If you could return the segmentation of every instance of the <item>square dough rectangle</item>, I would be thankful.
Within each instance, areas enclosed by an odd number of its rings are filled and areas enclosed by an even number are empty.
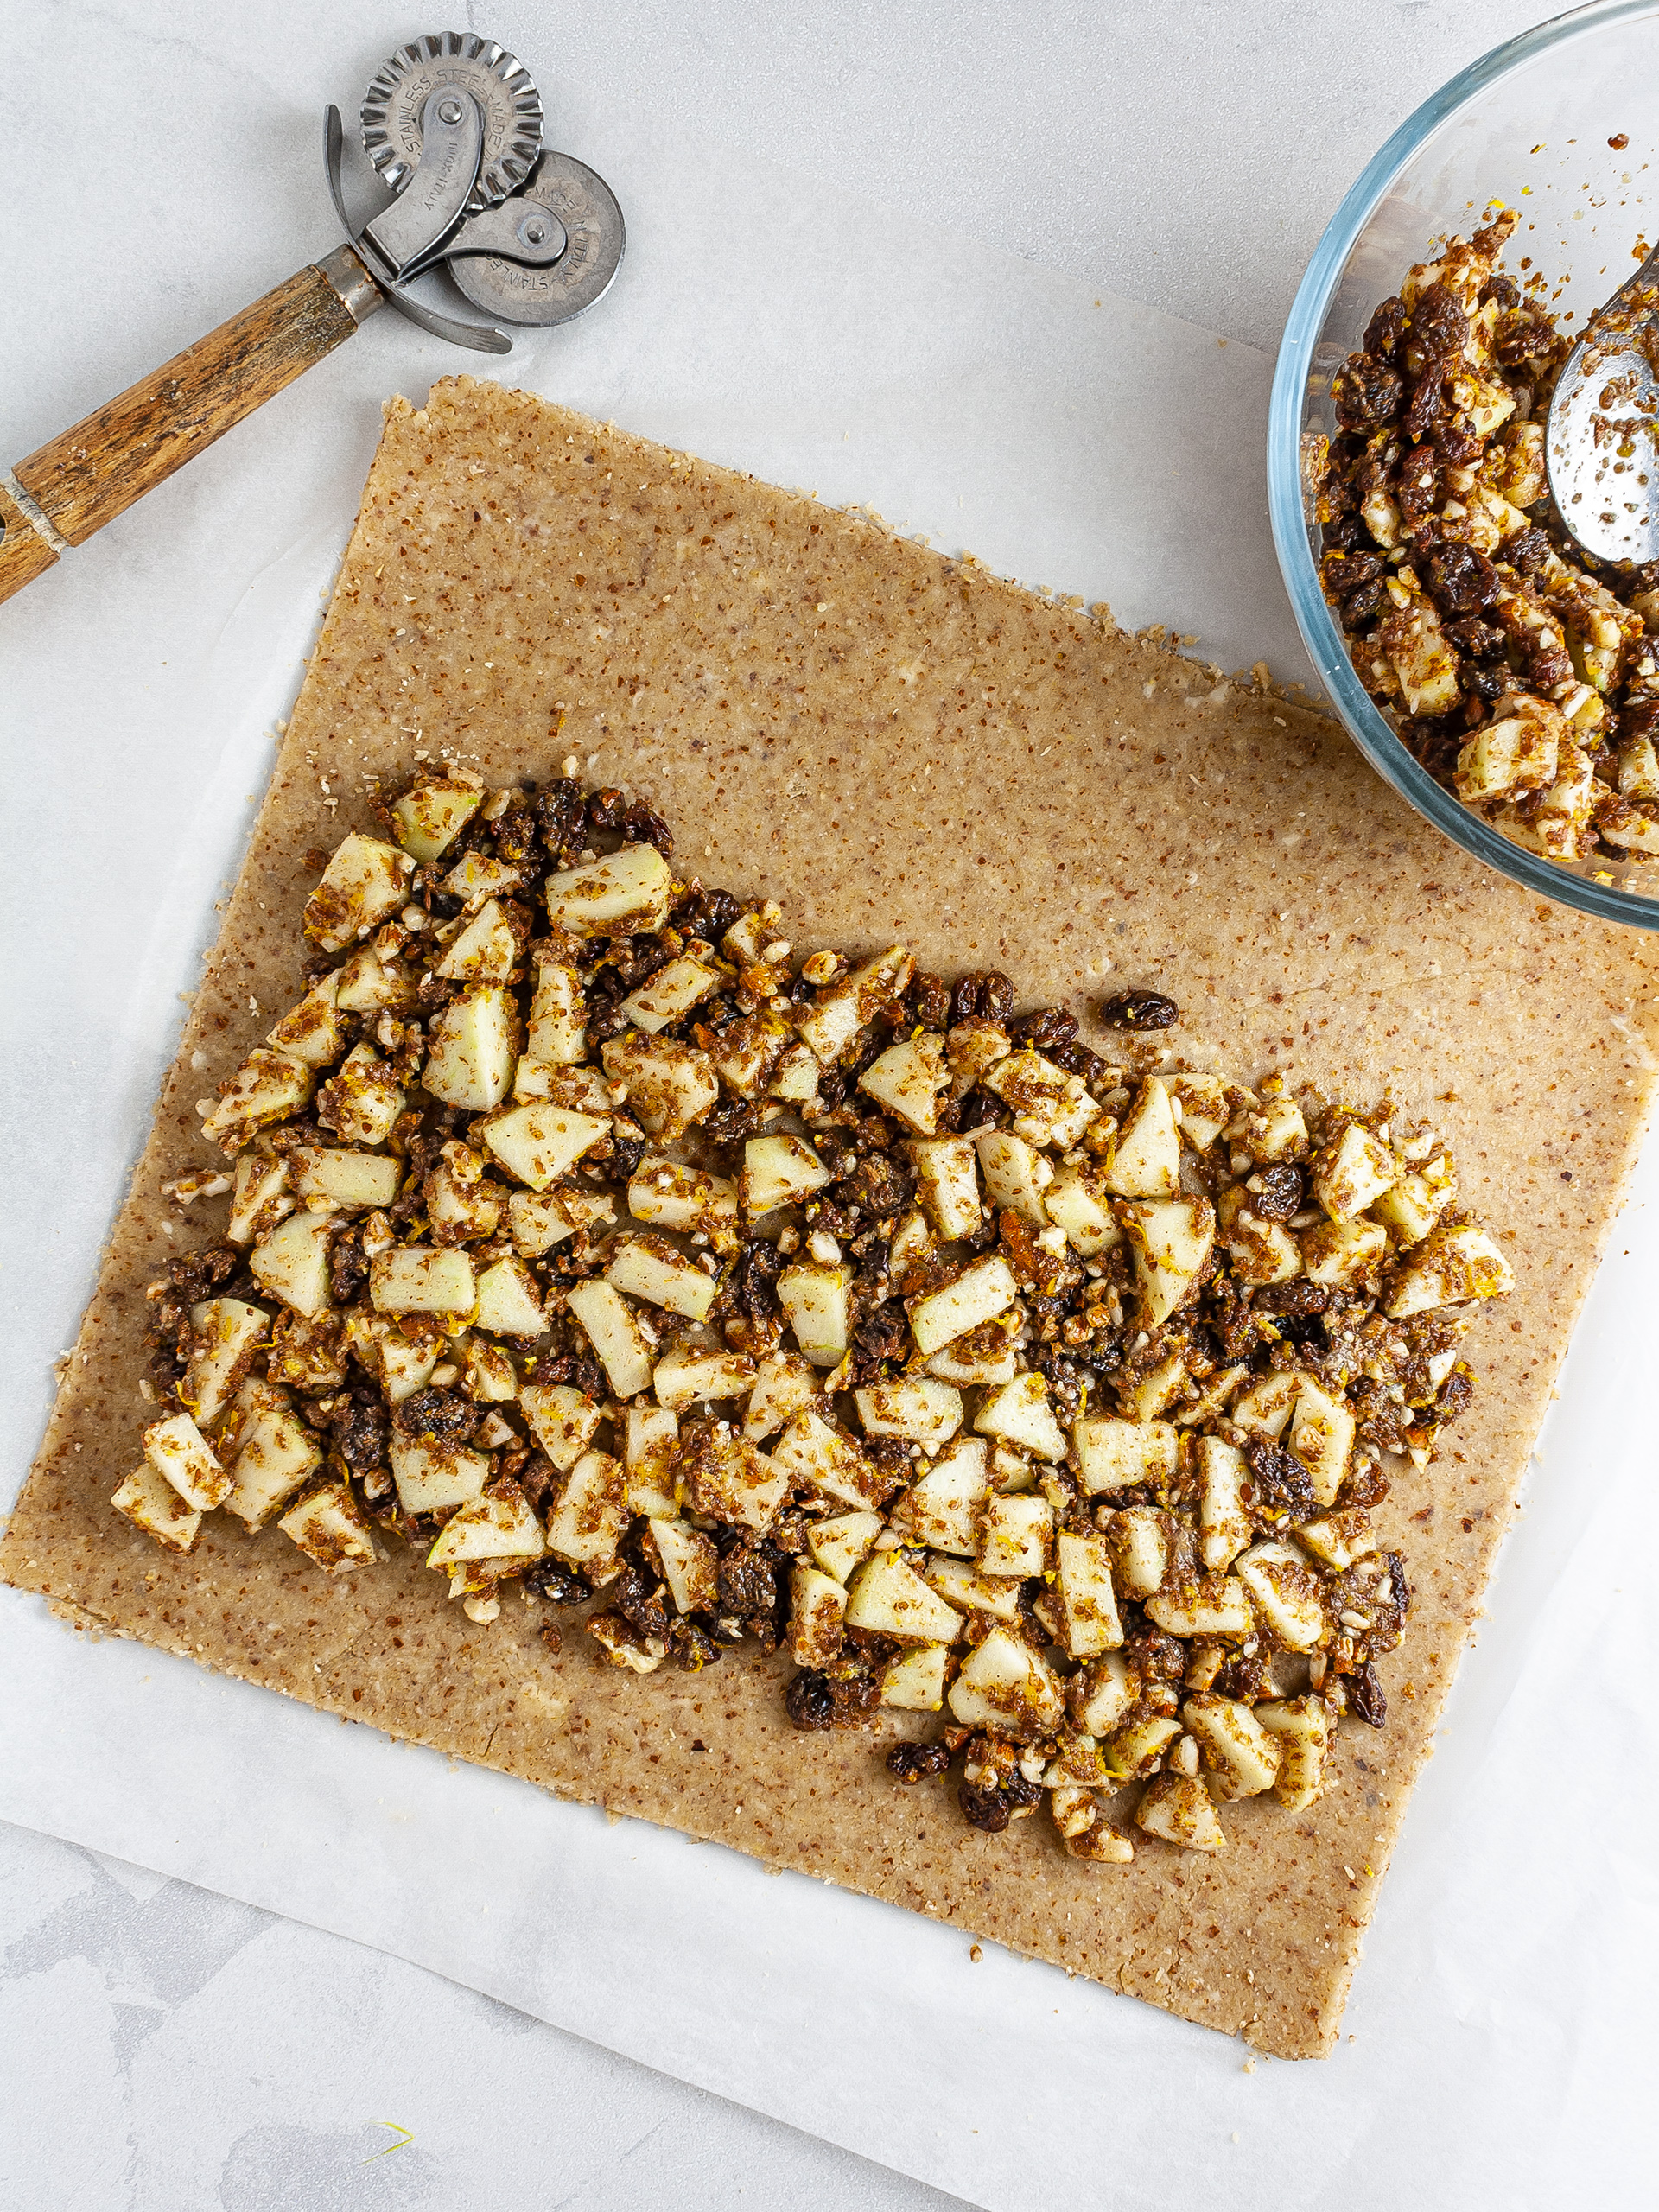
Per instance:
[[[1324,718],[1211,673],[1071,604],[1038,597],[846,515],[524,396],[462,378],[439,384],[423,411],[393,401],[324,630],[38,1460],[0,1550],[0,1574],[97,1623],[445,1751],[911,1906],[1290,2056],[1330,2050],[1365,1923],[1642,1129],[1654,1064],[1647,1033],[1659,970],[1652,942],[1547,905],[1479,868],[1412,816]],[[882,1770],[883,1734],[798,1735],[784,1716],[777,1665],[729,1658],[702,1675],[613,1671],[577,1635],[551,1657],[516,1599],[479,1630],[412,1559],[329,1581],[276,1535],[247,1540],[220,1514],[180,1560],[126,1528],[106,1502],[138,1455],[144,1285],[169,1252],[162,1180],[208,1162],[194,1106],[236,1063],[297,992],[299,910],[326,851],[367,817],[363,779],[452,756],[496,781],[547,779],[574,752],[586,776],[648,799],[677,831],[677,867],[745,895],[778,894],[796,946],[909,944],[925,969],[1006,969],[1023,1005],[1068,1003],[1098,1039],[1094,1003],[1127,984],[1158,986],[1180,1002],[1182,1057],[1249,1075],[1278,1065],[1335,1095],[1431,1116],[1456,1150],[1466,1202],[1505,1241],[1518,1287],[1471,1333],[1479,1396],[1439,1460],[1378,1509],[1381,1537],[1407,1553],[1417,1597],[1405,1643],[1386,1669],[1393,1713],[1382,1734],[1344,1724],[1333,1788],[1299,1818],[1259,1799],[1228,1808],[1229,1853],[1204,1861],[1145,1841],[1131,1866],[1092,1868],[1064,1856],[1043,1821],[981,1835],[936,1786],[901,1790]]]

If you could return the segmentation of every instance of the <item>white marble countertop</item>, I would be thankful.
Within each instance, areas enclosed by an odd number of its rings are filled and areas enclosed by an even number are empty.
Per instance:
[[[529,60],[560,120],[552,139],[604,169],[610,125],[652,121],[793,171],[807,193],[885,203],[893,219],[950,229],[1270,349],[1318,232],[1364,159],[1418,100],[1477,53],[1553,11],[1535,0],[1212,0],[885,6],[850,0],[784,11],[744,0],[594,0],[580,15],[521,3],[483,26]],[[938,2192],[515,2013],[407,1963],[25,1830],[0,1827],[0,2202],[22,2212],[435,2207],[728,2205],[921,2208]],[[219,8],[205,0],[50,0],[10,15],[10,85],[27,122],[0,130],[0,174],[10,185],[0,362],[7,457],[16,459],[333,241],[314,118],[329,97],[348,110],[371,65],[419,25],[363,0]],[[171,927],[82,761],[80,716],[171,680],[165,665],[62,680],[59,749],[3,788],[14,867],[7,963],[111,966],[112,1032],[138,988],[168,999],[193,979],[196,919]],[[118,1143],[49,1217],[19,1183],[3,1211],[5,1315],[14,1381],[4,1435],[13,1466],[32,1452],[48,1400],[47,1364],[72,1333],[126,1163]],[[315,378],[287,400],[283,435],[297,477],[340,468],[341,436],[386,390],[460,365],[430,346],[408,368],[388,316],[333,387]],[[189,525],[189,499],[141,508],[82,555],[87,595],[64,637],[97,664],[99,590],[164,575],[169,531]],[[137,950],[38,944],[30,893],[67,867],[118,876]],[[50,1135],[88,1090],[73,1038],[16,1037],[11,1064],[26,1069],[41,1173],[65,1173]],[[143,1094],[170,1047],[124,1056],[123,1079]],[[135,771],[177,779],[180,836],[193,820],[184,766]],[[199,467],[236,482],[236,440]]]

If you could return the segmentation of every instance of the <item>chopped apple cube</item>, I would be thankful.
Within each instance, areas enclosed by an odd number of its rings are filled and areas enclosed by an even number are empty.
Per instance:
[[[976,1259],[942,1287],[916,1299],[908,1307],[912,1333],[919,1351],[932,1354],[1006,1311],[1018,1299],[1018,1285],[1005,1259],[994,1252]]]
[[[788,1422],[797,1413],[817,1402],[822,1383],[817,1370],[802,1356],[782,1351],[766,1355],[757,1365],[753,1391],[745,1414],[744,1432],[750,1440],[758,1442]]]
[[[336,849],[303,910],[304,932],[325,951],[340,951],[391,917],[405,901],[407,880],[416,864],[409,854],[394,846],[353,831]]]
[[[1328,1638],[1329,1623],[1319,1579],[1304,1558],[1288,1544],[1266,1541],[1251,1548],[1236,1560],[1236,1573],[1267,1628],[1280,1644],[1291,1650],[1313,1651]]]
[[[1179,1193],[1180,1142],[1168,1090],[1155,1077],[1146,1081],[1117,1136],[1105,1178],[1111,1189],[1122,1197],[1135,1198],[1173,1198]]]
[[[1402,1247],[1419,1243],[1428,1236],[1455,1193],[1455,1180],[1449,1163],[1443,1155],[1427,1163],[1421,1172],[1407,1173],[1370,1208],[1374,1217],[1383,1224]]]
[[[919,1643],[887,1661],[880,1677],[880,1703],[900,1710],[938,1712],[944,1702],[947,1645],[941,1642]]]
[[[1160,1078],[1177,1111],[1178,1124],[1182,1136],[1201,1153],[1207,1152],[1230,1122],[1231,1112],[1227,1083],[1218,1077],[1182,1071]]]
[[[1335,1398],[1311,1378],[1304,1378],[1288,1439],[1288,1450],[1307,1470],[1317,1502],[1323,1506],[1332,1506],[1344,1481],[1356,1433],[1356,1417],[1343,1401]]]
[[[1235,1185],[1221,1193],[1217,1205],[1218,1230],[1231,1263],[1231,1271],[1237,1282],[1248,1287],[1263,1287],[1294,1279],[1303,1271],[1303,1249],[1294,1235],[1280,1222],[1263,1217],[1253,1209],[1250,1192],[1245,1185]]]
[[[1469,803],[1545,789],[1555,781],[1561,748],[1568,741],[1566,719],[1554,704],[1522,695],[1510,695],[1491,720],[1478,728],[1460,748],[1453,779],[1459,796]]]
[[[1086,1493],[1096,1495],[1141,1485],[1156,1485],[1173,1479],[1179,1463],[1179,1437],[1174,1426],[1158,1421],[1128,1421],[1109,1416],[1083,1415],[1074,1423],[1072,1433],[1077,1458],[1078,1479]]]
[[[935,1130],[939,1102],[950,1084],[941,1039],[936,1033],[926,1032],[900,1039],[883,1052],[859,1079],[859,1087],[919,1137],[931,1137]]]
[[[998,1626],[969,1655],[947,1695],[953,1717],[964,1726],[989,1728],[1023,1743],[1052,1732],[1064,1719],[1065,1703],[1061,1683],[1048,1663],[1018,1636]]]
[[[683,957],[671,960],[621,1002],[621,1010],[638,1028],[654,1034],[683,1017],[690,1010],[721,986],[720,972],[697,958]]]
[[[607,1121],[540,1101],[532,1101],[493,1117],[481,1132],[487,1147],[508,1170],[536,1192],[544,1192],[609,1132]]]
[[[346,1381],[349,1363],[343,1315],[333,1310],[309,1318],[289,1312],[277,1318],[267,1360],[267,1374],[272,1382],[287,1385],[309,1396],[337,1389]]]
[[[1279,1740],[1260,1724],[1249,1705],[1207,1692],[1189,1697],[1182,1707],[1182,1720],[1198,1745],[1205,1769],[1210,1772],[1211,1794],[1230,1800],[1261,1794],[1273,1787],[1282,1759]]]
[[[627,1523],[626,1478],[622,1465],[609,1454],[590,1451],[577,1461],[546,1521],[545,1539],[547,1550],[576,1568],[597,1567],[613,1559]]]
[[[1015,1338],[1019,1331],[1020,1316],[1017,1306],[998,1319],[969,1331],[925,1360],[925,1372],[960,1386],[1000,1386],[1013,1379],[1016,1368]]]
[[[1030,1452],[1041,1459],[1058,1464],[1065,1458],[1065,1440],[1050,1405],[1046,1382],[1041,1373],[1034,1370],[1016,1376],[1011,1382],[993,1391],[983,1401],[973,1423],[976,1432]]]
[[[684,1482],[688,1506],[695,1512],[760,1530],[770,1526],[790,1488],[791,1476],[780,1462],[762,1453],[730,1425],[728,1421],[693,1423],[683,1428],[677,1471]]]
[[[1084,1258],[1092,1257],[1121,1243],[1122,1232],[1111,1206],[1105,1177],[1099,1168],[1086,1162],[1058,1170],[1041,1194],[1048,1219],[1064,1230],[1070,1246]]]
[[[707,1316],[717,1289],[715,1278],[665,1238],[649,1232],[620,1236],[611,1243],[605,1278],[620,1290],[680,1315],[701,1321]]]
[[[752,1219],[761,1217],[781,1206],[792,1204],[828,1184],[831,1178],[813,1147],[804,1140],[787,1134],[751,1139],[746,1143],[744,1165],[739,1178],[739,1188],[745,1211]]]
[[[397,842],[421,864],[436,861],[469,821],[486,795],[483,789],[450,776],[420,776],[391,808]]]
[[[914,962],[904,947],[893,947],[826,988],[797,1023],[798,1033],[824,1066],[832,1066],[856,1035],[880,1008],[903,995],[914,972]]]
[[[911,1141],[906,1147],[917,1170],[918,1202],[940,1237],[950,1241],[967,1236],[980,1226],[977,1158],[973,1139],[966,1137],[944,1137]]]
[[[477,1298],[476,1279],[471,1256],[461,1250],[404,1245],[375,1255],[370,1264],[371,1300],[377,1311],[391,1313],[468,1314],[474,1310]]]
[[[462,1387],[475,1402],[499,1404],[514,1402],[519,1395],[518,1372],[510,1356],[503,1348],[475,1337],[467,1343]],[[508,1439],[497,1436],[490,1446],[495,1448]]]
[[[1119,1783],[1145,1776],[1181,1732],[1180,1722],[1163,1715],[1148,1715],[1132,1721],[1111,1735],[1105,1745],[1104,1755],[1109,1780]]]
[[[802,1354],[817,1368],[836,1367],[847,1352],[850,1340],[849,1295],[853,1276],[852,1269],[843,1262],[799,1262],[784,1269],[777,1278],[776,1292]]]
[[[1447,1305],[1505,1294],[1513,1288],[1514,1276],[1507,1260],[1484,1230],[1468,1225],[1433,1231],[1413,1249],[1412,1255],[1394,1277],[1383,1311],[1391,1318],[1406,1318]]]
[[[626,1086],[628,1106],[647,1135],[662,1142],[673,1143],[718,1101],[719,1085],[711,1059],[706,1052],[670,1039],[633,1031],[601,1045],[601,1061],[613,1083]]]
[[[508,1199],[509,1224],[515,1249],[524,1257],[536,1258],[569,1236],[596,1224],[612,1223],[615,1219],[613,1203],[608,1193],[590,1190],[578,1184],[559,1187],[543,1194],[515,1191]]]
[[[334,973],[336,1006],[341,1013],[359,1014],[404,1009],[414,1004],[419,978],[406,964],[390,954],[382,956],[373,945],[362,945],[353,951]]]
[[[741,1098],[755,1099],[766,1090],[770,1077],[790,1042],[790,1033],[782,1016],[771,1011],[758,1011],[723,1027],[711,1050],[713,1064],[721,1081]],[[818,1079],[816,1059],[803,1047],[796,1046],[811,1063],[814,1091]]]
[[[190,1310],[190,1335],[182,1347],[187,1354],[186,1371],[177,1389],[181,1402],[203,1428],[215,1422],[243,1384],[258,1346],[268,1332],[270,1317],[264,1310],[234,1299],[220,1298],[197,1302]]]
[[[683,1615],[700,1611],[718,1611],[718,1554],[712,1539],[678,1518],[658,1518],[653,1522],[652,1533],[664,1576],[677,1610]]]
[[[1151,1422],[1169,1409],[1176,1401],[1184,1397],[1189,1373],[1179,1350],[1136,1378],[1118,1382],[1117,1395],[1125,1416],[1138,1422]]]
[[[1068,1686],[1068,1704],[1076,1724],[1093,1737],[1104,1738],[1118,1726],[1138,1700],[1141,1684],[1137,1671],[1120,1650],[1114,1649],[1087,1664]]]
[[[988,1198],[995,1208],[1012,1210],[1023,1222],[1039,1229],[1049,1225],[1044,1194],[1055,1173],[1051,1164],[1024,1136],[992,1128],[980,1132],[973,1141]]]
[[[718,1402],[741,1396],[753,1390],[757,1378],[754,1366],[746,1355],[721,1348],[682,1342],[672,1345],[658,1363],[652,1381],[659,1405],[677,1413],[698,1402]]]
[[[840,1655],[844,1636],[844,1618],[849,1599],[840,1582],[818,1568],[798,1562],[791,1573],[790,1656],[798,1667],[826,1667]]]
[[[1243,1584],[1234,1576],[1211,1576],[1176,1589],[1149,1596],[1144,1600],[1147,1617],[1167,1633],[1186,1638],[1237,1640],[1249,1636],[1255,1624]]]
[[[1300,1241],[1301,1259],[1310,1281],[1323,1287],[1344,1287],[1352,1284],[1387,1257],[1388,1236],[1382,1224],[1360,1218],[1339,1222],[1326,1222],[1303,1233]]]
[[[982,1508],[978,1567],[983,1575],[1027,1578],[1044,1573],[1048,1567],[1054,1522],[1052,1507],[1039,1494],[990,1497]]]
[[[982,1078],[983,1085],[1013,1109],[1017,1134],[1064,1152],[1076,1147],[1101,1110],[1080,1077],[1067,1071],[1028,1046],[999,1058]]]
[[[821,1069],[816,1056],[806,1045],[798,1042],[786,1046],[775,1062],[767,1094],[799,1108],[813,1103],[818,1097]]]
[[[460,1509],[446,1523],[427,1555],[427,1567],[435,1568],[484,1559],[514,1558],[534,1559],[543,1552],[542,1527],[518,1483],[505,1478],[492,1484],[479,1497]]]
[[[585,998],[579,975],[572,963],[545,945],[534,950],[537,978],[528,1023],[527,1050],[533,1060],[549,1065],[576,1065],[587,1059]]]
[[[429,1225],[434,1242],[442,1247],[492,1237],[499,1228],[504,1193],[499,1186],[486,1178],[486,1163],[480,1154],[457,1140],[444,1143],[437,1166],[428,1171],[423,1186]]]
[[[185,1554],[192,1549],[203,1516],[200,1510],[190,1506],[173,1484],[147,1459],[125,1479],[111,1497],[110,1503],[137,1528],[168,1548]]]
[[[390,1206],[397,1198],[403,1179],[403,1163],[391,1156],[353,1150],[297,1147],[292,1156],[297,1195],[310,1206],[354,1211]]]
[[[349,1052],[334,1078],[321,1089],[317,1096],[317,1117],[346,1144],[375,1147],[386,1141],[404,1105],[404,1095],[390,1065],[369,1046],[361,1042]]]
[[[624,1429],[624,1451],[627,1500],[631,1510],[652,1518],[674,1518],[679,1511],[679,1486],[674,1469],[678,1452],[678,1418],[674,1410],[638,1400],[628,1408]]]
[[[590,1445],[604,1415],[604,1408],[577,1388],[565,1384],[524,1384],[518,1399],[537,1443],[557,1471],[568,1472]]]
[[[549,875],[545,887],[547,908],[553,927],[579,938],[632,935],[659,931],[664,925],[673,893],[673,876],[668,864],[652,845],[642,842],[626,844],[597,861]]]
[[[893,1528],[906,1538],[941,1552],[969,1558],[977,1552],[980,1511],[991,1494],[988,1446],[981,1437],[963,1437],[892,1503],[891,1518]]]
[[[410,1515],[444,1511],[467,1504],[481,1496],[491,1470],[487,1455],[460,1446],[429,1445],[407,1441],[395,1433],[390,1448],[391,1465],[401,1508]]]
[[[591,1342],[617,1397],[631,1398],[651,1386],[653,1347],[642,1331],[637,1316],[610,1283],[590,1277],[574,1285],[567,1295],[567,1305]]]
[[[1254,1160],[1265,1164],[1305,1158],[1309,1146],[1305,1120],[1299,1105],[1293,1098],[1277,1095],[1268,1099],[1261,1114],[1249,1116],[1245,1145]]]
[[[225,1505],[254,1534],[288,1502],[321,1462],[323,1454],[317,1439],[291,1409],[285,1392],[270,1384],[251,1380],[244,1385],[219,1447],[233,1484]]]
[[[468,906],[522,886],[529,872],[528,864],[474,851],[464,853],[443,879],[443,889]]]
[[[330,1294],[329,1251],[331,1221],[328,1215],[306,1211],[291,1215],[252,1249],[248,1260],[249,1270],[264,1290],[304,1316],[315,1315],[328,1305]]]
[[[1376,1535],[1363,1509],[1354,1508],[1300,1523],[1295,1529],[1296,1541],[1338,1573],[1345,1573],[1358,1559],[1374,1553],[1377,1548]]]
[[[423,1325],[417,1320],[408,1332],[385,1316],[354,1309],[346,1315],[346,1338],[358,1358],[382,1385],[391,1403],[396,1407],[427,1384],[437,1363],[440,1346],[445,1342],[441,1329],[432,1329],[430,1335],[421,1333]]]
[[[1332,1221],[1345,1221],[1362,1212],[1395,1182],[1401,1170],[1392,1154],[1372,1130],[1359,1122],[1350,1122],[1338,1139],[1315,1154],[1309,1169],[1312,1194]]]
[[[1265,1702],[1253,1708],[1256,1722],[1279,1741],[1282,1756],[1272,1792],[1285,1811],[1306,1811],[1321,1796],[1325,1783],[1329,1753],[1335,1732],[1335,1720],[1329,1707],[1319,1697],[1305,1696],[1292,1700]]]
[[[1229,1415],[1233,1425],[1251,1433],[1263,1435],[1277,1442],[1287,1427],[1306,1377],[1296,1370],[1285,1370],[1268,1374],[1239,1397]]]
[[[1091,1659],[1119,1647],[1124,1637],[1116,1601],[1109,1548],[1103,1535],[1061,1530],[1056,1541],[1057,1584],[1064,1640],[1069,1656],[1081,1660]]]
[[[938,1451],[961,1427],[963,1408],[960,1392],[949,1383],[930,1378],[908,1376],[890,1382],[873,1383],[855,1392],[860,1422],[868,1436],[892,1437],[918,1442],[928,1451]]]
[[[234,1485],[188,1413],[180,1413],[150,1425],[143,1433],[143,1440],[147,1458],[190,1507],[199,1512],[209,1511],[223,1503]]]
[[[737,1185],[730,1179],[660,1157],[642,1159],[627,1185],[628,1207],[636,1218],[671,1230],[705,1233],[718,1253],[735,1250],[739,1215]]]
[[[269,1033],[266,1042],[276,1052],[315,1069],[331,1065],[345,1048],[346,1031],[337,1002],[340,982],[338,974],[331,973],[318,979],[302,1001]]]
[[[441,1012],[431,1026],[422,1080],[426,1090],[441,1101],[472,1112],[482,1112],[499,1105],[510,1090],[517,1053],[517,1013],[511,993],[502,984],[473,984]]]
[[[1125,1202],[1119,1213],[1132,1250],[1147,1320],[1155,1325],[1170,1318],[1190,1294],[1210,1259],[1215,1236],[1215,1212],[1209,1200],[1201,1198]]]
[[[514,1103],[546,1099],[555,1106],[584,1113],[607,1122],[612,1120],[616,1103],[612,1085],[600,1067],[544,1063],[521,1058],[515,1071],[513,1095]]]
[[[1253,1525],[1243,1496],[1249,1471],[1243,1452],[1213,1434],[1199,1437],[1196,1448],[1199,1494],[1198,1516],[1204,1565],[1212,1573],[1224,1572],[1250,1541]]]
[[[478,984],[505,985],[518,957],[518,945],[502,905],[491,898],[454,938],[435,965],[433,973],[446,980]]]
[[[847,1505],[862,1509],[879,1502],[880,1480],[877,1470],[853,1439],[830,1425],[818,1412],[808,1407],[794,1416],[774,1450],[773,1461],[792,1482],[811,1484],[824,1494]]]
[[[982,1613],[1011,1624],[1020,1620],[1020,1585],[1014,1579],[984,1576],[969,1560],[934,1554],[928,1556],[924,1571],[925,1581],[954,1609],[963,1613]]]
[[[514,1255],[505,1255],[478,1275],[474,1326],[489,1333],[523,1339],[539,1338],[548,1327],[537,1287],[524,1261]]]
[[[880,1514],[854,1510],[808,1525],[808,1545],[817,1567],[843,1585],[855,1568],[869,1554],[883,1527]]]
[[[1227,1838],[1210,1795],[1198,1778],[1166,1771],[1153,1777],[1135,1813],[1135,1823],[1143,1832],[1171,1845],[1207,1853],[1217,1853],[1227,1848]]]
[[[876,1552],[855,1571],[849,1589],[845,1618],[846,1626],[916,1641],[950,1643],[960,1626],[959,1616],[897,1551]]]
[[[314,1078],[312,1068],[296,1056],[256,1048],[222,1088],[217,1103],[201,1122],[201,1135],[231,1155],[247,1143],[258,1128],[286,1118],[310,1100]]]
[[[1114,1581],[1136,1598],[1144,1598],[1160,1589],[1170,1563],[1168,1540],[1162,1513],[1157,1508],[1136,1506],[1122,1510],[1113,1517],[1108,1533],[1116,1570]]]
[[[289,1192],[289,1167],[287,1157],[269,1157],[245,1151],[237,1159],[226,1236],[231,1243],[243,1244],[266,1235],[295,1208],[296,1201]]]

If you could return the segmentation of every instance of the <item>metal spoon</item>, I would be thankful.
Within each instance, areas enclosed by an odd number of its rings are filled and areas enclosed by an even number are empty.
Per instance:
[[[1659,250],[1592,318],[1560,372],[1549,406],[1546,426],[1546,464],[1550,491],[1564,528],[1583,550],[1599,561],[1642,564],[1659,559]]]

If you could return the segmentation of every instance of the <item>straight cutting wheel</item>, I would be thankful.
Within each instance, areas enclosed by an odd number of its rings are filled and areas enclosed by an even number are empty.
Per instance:
[[[361,108],[363,144],[370,159],[391,190],[400,191],[419,164],[423,143],[422,117],[429,94],[440,86],[454,86],[473,95],[485,121],[480,174],[466,209],[472,214],[501,200],[529,175],[540,150],[543,115],[539,94],[524,66],[499,45],[470,32],[423,35],[399,49],[375,73]]]
[[[569,156],[549,150],[542,156],[520,197],[549,210],[564,227],[569,242],[564,253],[550,267],[532,270],[491,255],[456,257],[448,264],[452,279],[468,300],[494,318],[530,325],[556,325],[575,318],[601,296],[613,278],[624,251],[625,231],[620,207],[607,184],[592,170]]]

